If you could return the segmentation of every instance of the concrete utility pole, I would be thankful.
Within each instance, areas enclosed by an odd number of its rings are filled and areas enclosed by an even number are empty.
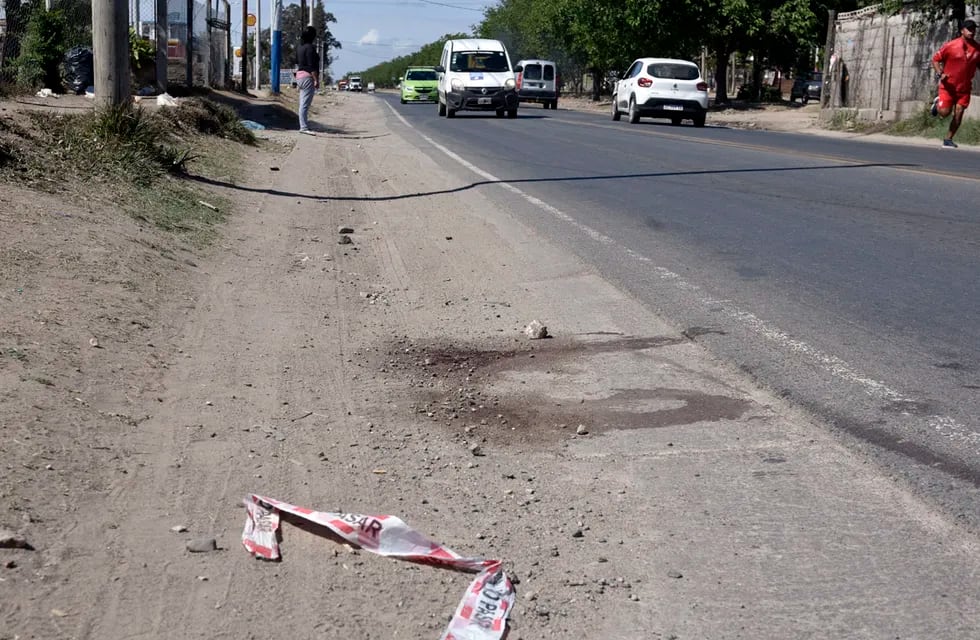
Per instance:
[[[103,106],[127,105],[131,102],[128,27],[129,11],[126,0],[94,0],[92,4],[92,29],[96,101]]]
[[[166,93],[168,89],[168,32],[169,34],[167,0],[156,0],[155,11],[156,15],[155,28],[156,55],[155,59],[156,67],[156,87],[158,94]]]

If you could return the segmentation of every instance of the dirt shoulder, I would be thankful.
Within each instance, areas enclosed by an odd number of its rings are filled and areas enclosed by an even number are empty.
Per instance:
[[[414,135],[371,95],[328,94],[316,101],[317,138],[273,128],[261,133],[266,145],[248,154],[248,180],[212,182],[236,206],[217,245],[198,251],[131,220],[23,191],[0,194],[2,301],[0,438],[0,523],[35,549],[0,549],[0,638],[279,637],[438,638],[472,576],[377,557],[285,523],[281,564],[258,562],[241,549],[242,497],[253,492],[319,510],[396,515],[461,555],[499,558],[519,584],[510,638],[969,637],[978,624],[978,541],[842,447],[816,425],[702,350],[696,342],[522,223],[523,210],[501,210],[494,185],[470,188],[481,179],[436,163],[417,151]],[[553,339],[529,340],[522,330],[534,318],[546,324]],[[215,539],[218,550],[191,554],[188,542]]]

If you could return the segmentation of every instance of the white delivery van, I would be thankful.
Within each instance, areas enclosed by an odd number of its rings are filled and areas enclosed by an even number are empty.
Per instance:
[[[520,99],[516,90],[515,72],[521,69],[512,67],[507,50],[501,41],[489,39],[458,39],[446,41],[439,64],[435,68],[437,74],[438,114],[453,118],[459,110],[495,111],[498,117],[516,118]]]
[[[528,59],[519,61],[517,66],[522,69],[517,75],[518,94],[521,102],[541,103],[544,109],[557,109],[559,93],[559,79],[555,62],[547,60]]]

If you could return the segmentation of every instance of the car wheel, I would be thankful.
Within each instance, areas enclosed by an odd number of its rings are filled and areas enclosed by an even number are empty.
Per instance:
[[[437,100],[438,108],[438,115],[441,116],[445,116],[446,114],[446,105],[440,101]]]
[[[447,105],[446,110],[446,117],[449,118],[454,118],[456,115],[456,110],[451,108]]]
[[[406,104],[406,100],[403,98],[400,100],[401,104]]]
[[[676,116],[670,118],[672,125],[677,126],[681,124],[683,118]]]
[[[551,109],[553,110],[557,110],[558,106],[558,100],[556,99],[551,102]]]
[[[706,118],[706,113],[701,113],[694,116],[693,120],[694,126],[700,128],[705,126]]]
[[[801,98],[801,102],[803,105],[807,105],[809,100],[809,96],[807,95],[803,95]]]
[[[630,124],[635,124],[639,122],[640,118],[639,112],[634,97],[631,97],[629,102],[628,113],[628,120]]]
[[[612,121],[620,121],[620,113],[618,109],[617,102],[617,97],[613,94],[612,103]]]
[[[511,119],[516,118],[517,116],[518,111],[515,107],[515,109],[509,109],[507,112],[507,117]]]
[[[505,113],[505,109],[498,109],[495,111],[496,117],[500,118],[504,117]]]

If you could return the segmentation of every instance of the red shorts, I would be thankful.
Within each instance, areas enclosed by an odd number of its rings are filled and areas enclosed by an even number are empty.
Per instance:
[[[971,96],[970,91],[959,93],[943,84],[939,84],[938,93],[939,101],[937,107],[941,109],[950,108],[954,105],[959,105],[965,108],[969,105]]]

